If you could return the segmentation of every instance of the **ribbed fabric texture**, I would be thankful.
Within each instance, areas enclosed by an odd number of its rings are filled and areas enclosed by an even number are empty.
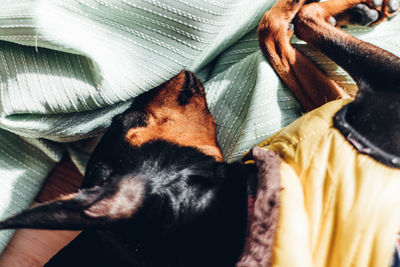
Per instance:
[[[0,12],[0,172],[0,219],[12,214],[30,204],[48,173],[60,159],[64,152],[65,146],[58,143],[71,142],[98,135],[109,125],[112,117],[128,107],[130,99],[171,78],[182,69],[195,71],[205,84],[210,109],[216,120],[218,137],[226,159],[230,161],[236,159],[254,144],[266,138],[301,115],[301,107],[276,75],[259,50],[255,29],[264,12],[274,4],[273,0],[107,0],[2,0]],[[400,51],[400,24],[398,17],[373,29],[353,28],[348,31],[399,55]],[[333,78],[349,89],[354,89],[354,82],[341,70],[319,53],[295,39],[298,46],[314,59]],[[72,144],[67,147],[82,171],[88,155],[77,149],[83,147]],[[0,231],[0,250],[6,243],[10,232]]]

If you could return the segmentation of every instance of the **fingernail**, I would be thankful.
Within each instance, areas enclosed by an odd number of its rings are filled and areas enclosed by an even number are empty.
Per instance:
[[[369,11],[365,13],[361,20],[361,21],[360,25],[365,26],[369,26],[369,25],[379,19],[379,15],[378,11],[374,10],[369,10]]]
[[[336,26],[336,20],[332,15],[329,19],[329,23],[333,25],[334,26]]]
[[[381,6],[383,2],[383,0],[373,0],[373,5],[377,7]]]
[[[358,4],[354,6],[354,9],[358,11],[364,11],[364,12],[369,10],[369,7],[367,5],[363,4]]]

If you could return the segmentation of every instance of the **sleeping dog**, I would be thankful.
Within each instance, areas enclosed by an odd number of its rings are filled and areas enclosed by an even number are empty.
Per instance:
[[[24,211],[0,223],[0,228],[83,229],[82,233],[51,260],[46,266],[235,266],[368,266],[388,266],[393,252],[395,236],[400,227],[400,213],[396,211],[400,203],[400,81],[400,59],[390,53],[354,38],[334,27],[332,21],[341,24],[354,6],[363,5],[362,10],[377,11],[378,17],[365,21],[377,23],[393,15],[398,8],[393,1],[330,0],[325,2],[306,4],[304,0],[279,0],[275,6],[264,15],[258,30],[260,47],[279,75],[307,110],[312,110],[328,100],[343,99],[330,102],[310,112],[250,151],[244,158],[247,163],[224,163],[215,135],[215,123],[208,110],[202,85],[193,73],[184,70],[169,81],[135,99],[128,110],[114,118],[111,126],[92,154],[82,186],[78,192]],[[298,37],[318,48],[345,69],[356,80],[359,90],[354,101],[348,99],[347,93],[333,82],[308,59],[289,44],[294,29]]]

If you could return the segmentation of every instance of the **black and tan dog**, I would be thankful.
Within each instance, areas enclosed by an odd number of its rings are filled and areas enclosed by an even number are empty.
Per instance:
[[[313,162],[289,156],[295,145],[298,153],[302,145],[286,138],[301,129],[321,113],[320,109],[308,113],[306,120],[292,124],[263,144],[267,149],[254,148],[249,157],[255,160],[255,164],[224,163],[215,135],[215,123],[207,108],[203,87],[192,72],[182,71],[176,77],[135,99],[129,109],[115,118],[91,157],[82,187],[78,192],[58,200],[29,209],[0,223],[2,228],[84,229],[81,234],[49,262],[47,266],[161,266],[165,267],[218,266],[265,266],[274,265],[291,266],[288,261],[300,266],[381,266],[388,265],[392,250],[384,250],[388,245],[394,247],[394,236],[400,225],[399,214],[388,217],[386,213],[374,213],[383,223],[364,230],[368,217],[358,214],[360,207],[373,208],[363,196],[365,186],[385,195],[385,202],[374,201],[378,210],[385,208],[388,203],[394,207],[400,203],[400,199],[379,182],[375,185],[368,172],[352,172],[348,191],[355,192],[350,201],[343,189],[347,185],[339,183],[344,176],[330,167],[336,163],[340,171],[349,169],[335,161],[315,167]],[[376,6],[373,1],[349,0],[335,0],[304,5],[305,1],[280,0],[264,17],[259,26],[260,47],[283,80],[309,111],[329,100],[347,98],[347,94],[304,56],[289,44],[293,33],[292,22],[297,36],[318,48],[340,65],[353,77],[359,88],[355,101],[348,104],[336,104],[338,112],[329,117],[329,136],[333,131],[336,138],[342,138],[356,158],[363,157],[356,165],[372,162],[373,167],[384,170],[384,177],[376,177],[375,181],[387,180],[392,187],[400,183],[400,59],[386,51],[360,41],[332,26],[332,16],[340,24],[354,6],[363,4],[362,10],[378,10],[377,23],[394,14],[393,1],[384,1]],[[301,228],[304,240],[292,235],[297,248],[304,247],[308,252],[300,256],[283,242],[285,234],[293,234],[293,224]],[[342,235],[349,237],[347,251],[335,251]],[[285,177],[295,175],[301,192],[292,190]],[[288,206],[294,205],[288,193],[299,194],[294,212],[288,213]],[[318,180],[326,195],[312,195]],[[248,207],[248,199],[256,193],[254,212]],[[330,162],[337,151],[328,151],[325,161]],[[353,202],[345,213],[341,203]],[[360,231],[355,239],[346,229]],[[268,149],[277,152],[282,159],[280,164],[277,154],[269,153]],[[315,205],[323,212],[316,216]],[[343,220],[343,216],[348,216],[353,224]],[[317,147],[319,138],[312,136]],[[335,172],[339,177],[330,177]]]

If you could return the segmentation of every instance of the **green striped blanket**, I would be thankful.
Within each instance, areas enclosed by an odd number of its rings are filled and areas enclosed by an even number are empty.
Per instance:
[[[48,173],[67,151],[83,171],[87,154],[77,149],[82,146],[72,142],[99,135],[110,123],[110,119],[128,107],[130,99],[168,80],[182,69],[194,70],[205,83],[209,107],[217,123],[217,133],[225,158],[229,161],[236,159],[251,146],[269,136],[301,115],[301,107],[277,77],[258,49],[255,29],[263,13],[274,4],[273,0],[69,0],[0,0],[0,218],[4,218],[28,206],[32,201]],[[350,33],[400,55],[400,20],[396,18],[373,29],[351,28]],[[339,68],[325,57],[299,41],[294,40],[298,47],[325,69],[330,76],[346,87],[354,87],[352,80]],[[4,248],[12,232],[0,231],[0,251]]]

